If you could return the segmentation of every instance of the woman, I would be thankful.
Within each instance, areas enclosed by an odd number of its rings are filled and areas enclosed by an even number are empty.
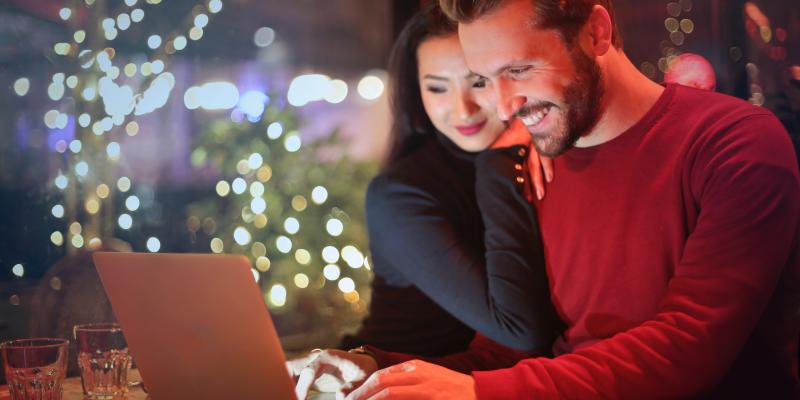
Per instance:
[[[548,349],[561,327],[550,300],[544,262],[533,209],[525,197],[526,147],[503,147],[504,140],[515,135],[528,135],[521,126],[508,128],[498,119],[481,80],[469,72],[458,41],[455,25],[430,4],[411,20],[400,35],[392,52],[389,73],[392,87],[393,141],[382,173],[371,182],[367,195],[367,218],[375,277],[369,315],[359,332],[344,339],[342,349],[367,344],[373,357],[377,349],[432,358],[464,351],[478,333],[501,344],[520,350]],[[288,366],[296,376],[308,360],[317,357],[307,374],[315,377],[320,370],[337,370],[341,378],[346,370],[369,373],[373,365],[362,365],[358,355],[328,350]],[[473,364],[450,366],[460,370],[477,367]],[[326,365],[354,361],[356,366]],[[345,376],[345,381],[354,382],[359,379]]]

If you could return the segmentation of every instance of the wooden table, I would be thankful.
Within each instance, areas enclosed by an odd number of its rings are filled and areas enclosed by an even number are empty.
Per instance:
[[[83,392],[80,377],[72,377],[65,379],[63,385],[63,391],[62,400],[81,400],[85,398]],[[122,399],[133,400],[144,400],[148,399],[147,393],[143,391],[140,385],[138,385],[130,389],[126,396]],[[0,400],[10,400],[10,395],[7,386],[0,386]],[[137,381],[141,380],[138,370],[133,369],[128,372],[128,381]]]

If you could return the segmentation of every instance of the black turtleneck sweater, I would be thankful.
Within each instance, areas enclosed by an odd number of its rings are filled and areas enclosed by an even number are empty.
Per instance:
[[[475,154],[463,151],[441,134],[428,138],[408,156],[391,165],[371,182],[367,192],[366,209],[373,268],[375,274],[369,315],[356,335],[344,337],[341,347],[346,348],[368,343],[383,350],[428,356],[438,356],[463,351],[477,332],[501,344],[521,350],[549,349],[562,327],[551,304],[542,249],[534,210],[522,194],[526,149],[519,147],[491,150]]]

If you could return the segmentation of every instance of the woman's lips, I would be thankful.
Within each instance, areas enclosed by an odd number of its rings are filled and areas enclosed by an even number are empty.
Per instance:
[[[463,135],[467,136],[471,136],[478,133],[486,124],[488,120],[483,120],[483,121],[476,123],[468,125],[462,125],[456,126],[456,129]]]

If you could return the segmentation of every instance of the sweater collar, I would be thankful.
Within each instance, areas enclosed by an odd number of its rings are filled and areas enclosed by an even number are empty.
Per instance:
[[[443,134],[437,131],[435,135],[438,142],[451,154],[457,158],[473,163],[479,152],[469,152],[464,150],[459,147],[452,141]]]

